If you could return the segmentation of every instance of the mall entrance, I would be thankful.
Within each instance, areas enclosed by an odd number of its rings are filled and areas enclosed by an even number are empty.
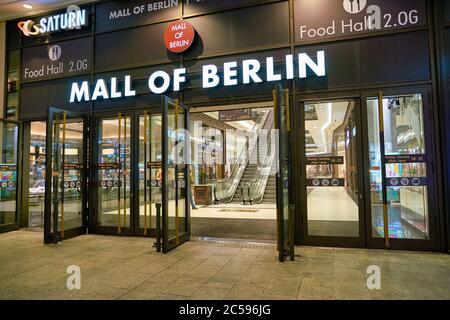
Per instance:
[[[145,236],[157,238],[156,248],[166,253],[189,239],[189,208],[188,191],[189,187],[188,168],[189,148],[185,147],[189,126],[189,114],[187,108],[177,101],[163,96],[162,108],[110,114],[104,113],[100,116],[88,117],[67,111],[50,108],[47,121],[46,144],[44,233],[45,243],[55,243],[77,235],[89,233],[131,236]]]
[[[300,126],[301,192],[300,201],[302,209],[302,242],[306,244],[333,246],[438,250],[436,185],[432,174],[434,166],[434,147],[430,96],[427,88],[403,88],[366,92],[353,98],[338,97],[329,99],[329,97],[308,99],[299,102],[301,117]]]
[[[23,169],[25,173],[22,186],[24,203],[21,207],[22,227],[44,232],[45,243],[56,243],[85,233],[156,238],[155,246],[165,253],[187,240],[192,235],[201,239],[221,238],[249,241],[266,241],[286,246],[280,252],[280,261],[290,254],[293,243],[293,211],[289,206],[289,135],[287,131],[289,115],[289,92],[278,85],[272,100],[235,105],[187,108],[176,100],[163,96],[161,106],[120,112],[80,113],[49,107],[47,119],[25,122],[23,128],[24,137]],[[284,166],[284,175],[280,174],[279,166]]]

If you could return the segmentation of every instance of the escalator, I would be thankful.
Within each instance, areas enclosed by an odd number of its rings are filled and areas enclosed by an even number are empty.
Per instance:
[[[273,168],[275,151],[272,142],[274,136],[274,132],[273,128],[274,124],[274,114],[273,110],[270,110],[258,139],[257,146],[253,152],[249,160],[250,160],[245,170],[237,191],[233,199],[233,203],[242,203],[244,197],[252,203],[276,203],[276,195],[275,168]]]
[[[249,177],[252,177],[252,164],[258,163],[255,159],[258,155],[258,150],[261,133],[265,133],[263,130],[269,122],[272,127],[273,125],[273,111],[265,112],[254,120],[255,124],[249,134],[247,145],[244,147],[236,161],[228,179],[218,180],[215,187],[214,196],[216,203],[227,203],[234,202],[235,197],[239,197],[241,194],[240,186],[243,181],[245,174],[245,179],[250,180]],[[235,200],[239,202],[241,200]]]

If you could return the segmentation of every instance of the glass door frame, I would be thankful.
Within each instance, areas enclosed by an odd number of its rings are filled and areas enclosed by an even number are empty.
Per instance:
[[[440,237],[439,220],[442,220],[441,225],[446,223],[441,219],[442,206],[439,198],[438,187],[437,177],[438,167],[436,161],[436,134],[434,130],[436,124],[433,111],[432,91],[431,87],[423,86],[412,86],[408,87],[387,88],[376,90],[371,90],[363,91],[361,95],[361,99],[364,111],[362,120],[364,128],[368,128],[367,110],[367,99],[372,98],[378,99],[381,90],[383,97],[390,96],[422,94],[424,125],[424,135],[426,150],[427,186],[428,190],[429,229],[430,239],[426,240],[416,239],[403,239],[389,238],[389,248],[392,249],[433,251],[440,248],[439,241]],[[367,245],[369,248],[386,249],[386,238],[374,238],[372,234],[372,220],[369,169],[370,169],[369,156],[369,144],[368,129],[364,129],[363,144],[364,151],[365,179],[364,192],[365,190],[367,225],[366,223]]]
[[[346,247],[353,247],[355,248],[364,247],[366,242],[366,235],[365,194],[363,190],[365,186],[364,177],[364,152],[363,148],[358,148],[357,153],[358,189],[359,193],[358,197],[359,237],[320,236],[308,235],[307,187],[306,166],[306,155],[305,148],[306,144],[305,131],[305,104],[310,103],[350,101],[354,101],[355,105],[357,133],[356,137],[358,146],[361,146],[363,137],[364,128],[361,120],[362,112],[361,104],[359,94],[351,92],[348,93],[310,95],[303,95],[297,99],[298,104],[299,122],[298,137],[298,150],[301,168],[299,168],[300,178],[300,195],[299,199],[301,216],[301,227],[302,243],[306,245]]]
[[[283,263],[288,255],[291,261],[295,260],[295,242],[294,237],[295,229],[294,206],[292,203],[292,188],[293,184],[291,164],[292,155],[290,146],[291,142],[290,101],[291,97],[288,89],[285,89],[282,85],[278,84],[273,91],[274,127],[278,132],[278,167],[276,176],[277,216],[277,242],[279,261]],[[287,204],[285,197],[287,194]]]
[[[135,213],[136,207],[133,200],[133,195],[136,194],[135,183],[137,181],[136,174],[137,165],[135,165],[136,161],[136,150],[139,144],[138,137],[136,138],[135,134],[136,120],[134,111],[122,111],[118,110],[113,112],[98,112],[94,113],[91,121],[92,149],[92,155],[90,163],[90,171],[91,191],[90,195],[91,209],[91,221],[90,225],[92,232],[96,234],[111,235],[132,236],[136,235],[136,225]],[[129,216],[128,214],[129,223],[128,227],[121,226],[121,231],[118,235],[118,226],[98,226],[99,214],[100,214],[98,204],[99,195],[98,192],[99,174],[98,163],[100,149],[98,141],[99,137],[100,124],[102,120],[114,119],[118,119],[119,114],[123,117],[129,118],[130,122],[129,139],[130,143],[129,148],[131,149],[130,158],[130,167],[131,173],[129,177],[130,181],[129,200]],[[137,121],[137,127],[140,125]]]
[[[162,209],[162,252],[167,253],[189,240],[190,234],[190,203],[189,199],[190,187],[190,167],[189,162],[185,164],[184,172],[186,193],[184,202],[185,206],[185,217],[186,221],[184,230],[180,230],[176,226],[176,233],[174,237],[169,235],[169,199],[168,194],[169,188],[168,184],[169,158],[169,113],[169,105],[175,106],[175,108],[181,108],[185,111],[184,124],[184,129],[189,133],[189,108],[185,106],[177,100],[175,100],[166,96],[162,96],[162,131],[163,135],[162,140]],[[177,182],[176,185],[176,194],[178,194],[178,174],[175,178]],[[188,144],[190,149],[190,135],[184,138],[189,139]],[[177,113],[176,111],[176,122],[178,123]],[[188,153],[188,159],[190,159],[190,153]],[[179,222],[176,219],[176,224]]]
[[[88,162],[88,126],[89,120],[87,116],[83,114],[50,107],[48,110],[48,114],[46,128],[46,159],[45,174],[46,178],[45,187],[45,199],[44,222],[44,244],[55,243],[84,234],[88,233],[88,205],[87,196],[89,187],[87,182]],[[54,115],[63,113],[67,118],[80,119],[83,124],[83,154],[81,178],[83,180],[81,184],[82,226],[72,229],[64,230],[64,237],[62,237],[61,231],[51,232],[53,222],[53,230],[58,229],[58,214],[60,201],[58,201],[58,210],[52,212],[53,201],[52,186],[54,184],[53,177],[53,159],[55,154],[54,145]],[[64,167],[64,158],[61,162]]]

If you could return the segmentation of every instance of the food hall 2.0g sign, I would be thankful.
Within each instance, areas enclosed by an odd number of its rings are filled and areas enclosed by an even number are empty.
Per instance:
[[[386,31],[423,26],[427,24],[426,0],[316,0],[312,1],[306,0],[296,0],[294,5],[295,7],[295,41],[300,43],[317,40],[338,38],[345,36],[350,36],[375,32]]]
[[[28,48],[23,50],[22,67],[22,81],[30,81],[37,80],[52,79],[69,76],[73,76],[88,73],[91,69],[91,38],[83,38],[81,39]]]

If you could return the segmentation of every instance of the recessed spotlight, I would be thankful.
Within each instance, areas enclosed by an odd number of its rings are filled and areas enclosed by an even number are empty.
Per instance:
[[[23,6],[24,8],[29,10],[33,9],[33,6],[28,4],[23,4]]]

